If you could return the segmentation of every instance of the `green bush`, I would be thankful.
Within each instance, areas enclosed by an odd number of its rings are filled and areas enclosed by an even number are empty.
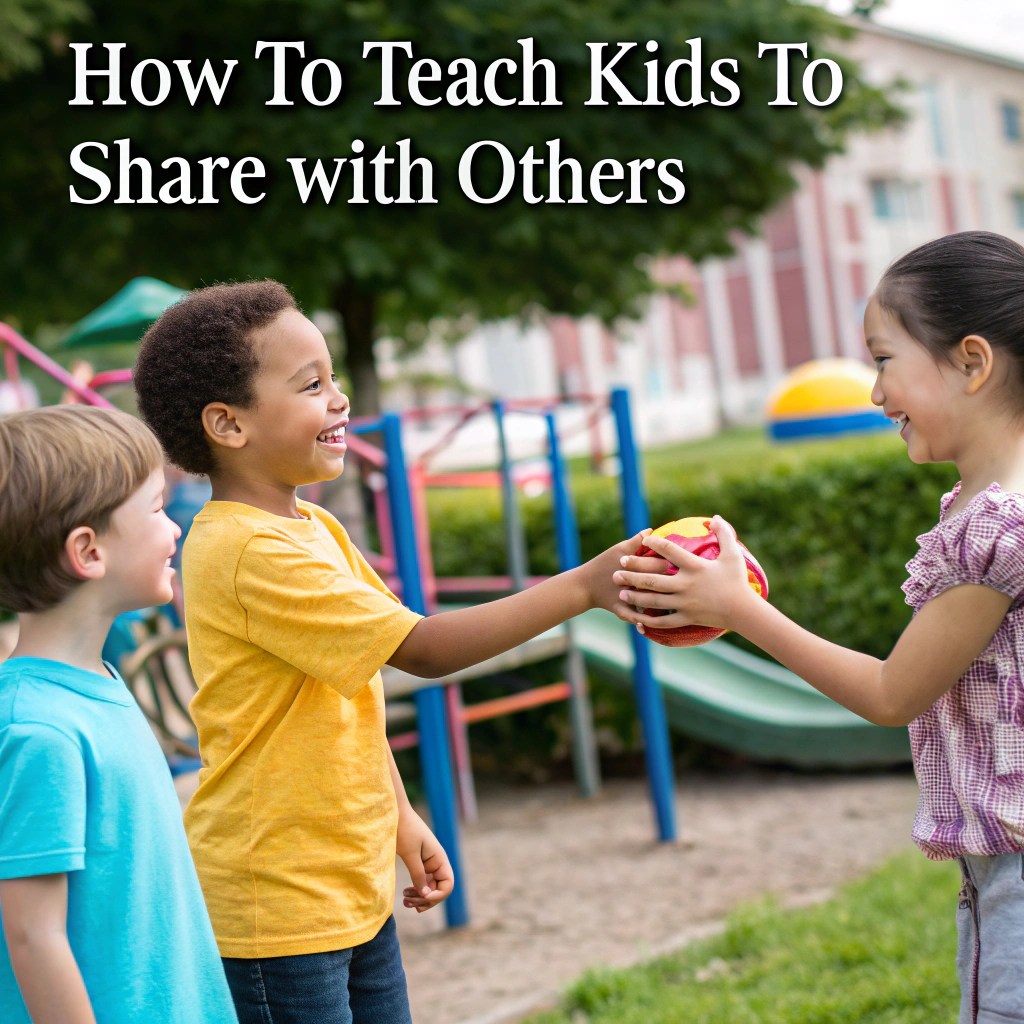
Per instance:
[[[886,436],[780,447],[770,445],[760,433],[746,431],[703,442],[649,453],[646,459],[652,526],[688,515],[721,514],[731,522],[767,571],[773,603],[800,624],[832,641],[884,658],[911,617],[900,587],[906,576],[904,565],[916,551],[915,539],[937,521],[939,498],[956,481],[955,469],[947,465],[916,466],[909,461],[900,439]],[[506,562],[499,496],[494,491],[435,491],[429,501],[435,571],[440,575],[504,574]],[[573,482],[583,555],[588,558],[621,539],[624,532],[616,481],[588,475],[574,466]],[[557,571],[550,499],[544,497],[522,502],[531,572],[545,574]]]

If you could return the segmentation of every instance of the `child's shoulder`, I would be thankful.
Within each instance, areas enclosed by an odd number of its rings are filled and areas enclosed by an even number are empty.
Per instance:
[[[942,498],[940,520],[932,530],[918,537],[919,550],[907,565],[909,577],[903,587],[909,603],[917,607],[952,586],[969,583],[989,586],[1013,597],[1015,605],[1024,601],[1024,494],[1003,490],[999,483],[994,483],[957,508],[956,501],[961,492],[959,485]]]
[[[0,664],[0,726],[7,724],[38,725],[43,728],[52,728],[74,737],[79,733],[83,715],[91,717],[107,708],[133,708],[136,702],[119,676],[104,676],[56,661],[33,657],[15,657]]]
[[[959,481],[952,490],[943,496],[940,505],[941,513],[939,522],[931,533],[946,535],[958,535],[965,539],[975,538],[983,542],[1003,533],[1018,535],[1024,524],[1024,494],[1016,491],[1006,491],[996,481],[966,501],[961,501],[961,485]],[[1020,535],[1023,543],[1024,535]]]
[[[209,501],[195,517],[186,540],[184,551],[194,559],[199,555],[204,561],[211,556],[221,560],[239,555],[247,548],[265,546],[259,543],[253,545],[254,540],[267,542],[271,546],[279,545],[285,548],[302,549],[314,539],[316,531],[312,518],[288,519],[242,503],[222,501]]]

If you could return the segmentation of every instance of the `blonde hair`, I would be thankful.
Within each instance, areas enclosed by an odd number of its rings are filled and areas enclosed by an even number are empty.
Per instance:
[[[58,406],[17,413],[0,418],[0,608],[16,612],[40,612],[58,604],[81,581],[67,566],[64,547],[68,534],[77,527],[88,526],[100,534],[107,529],[112,513],[133,495],[164,460],[155,436],[141,421],[120,410],[79,406]]]

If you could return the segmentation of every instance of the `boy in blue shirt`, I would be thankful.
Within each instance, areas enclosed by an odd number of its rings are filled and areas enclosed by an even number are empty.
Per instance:
[[[114,616],[133,609],[162,604],[170,599],[171,560],[179,530],[163,513],[162,452],[142,422],[115,410],[65,406],[0,417],[0,606],[20,613],[20,640],[0,673],[0,1022],[11,1024],[235,1024],[236,1017],[186,841],[176,793],[156,738],[115,669],[100,660],[103,643]]]

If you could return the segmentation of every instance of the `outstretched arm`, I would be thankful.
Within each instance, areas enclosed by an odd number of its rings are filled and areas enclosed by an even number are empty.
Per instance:
[[[593,607],[612,609],[616,606],[619,588],[611,578],[622,557],[636,552],[644,538],[642,533],[607,550],[582,566],[549,579],[521,593],[473,607],[431,616],[417,623],[389,660],[390,664],[411,674],[427,678],[439,678],[502,653]]]
[[[694,623],[733,630],[747,638],[830,698],[877,725],[906,725],[948,691],[987,647],[1010,606],[1011,598],[987,586],[968,584],[953,587],[927,602],[906,629],[885,661],[831,643],[802,628],[758,596],[748,587],[744,559],[733,528],[718,516],[711,522],[722,552],[716,561],[701,559],[665,539],[649,536],[646,545],[680,568],[675,576],[663,575],[664,561],[627,557],[613,579],[623,586],[639,588],[621,591],[620,617],[646,630]],[[642,613],[638,608],[672,609],[672,614],[658,617]]]
[[[0,880],[0,910],[10,961],[24,1001],[33,1024],[96,1024],[90,1001],[66,933],[67,891],[67,874],[50,875]]]

